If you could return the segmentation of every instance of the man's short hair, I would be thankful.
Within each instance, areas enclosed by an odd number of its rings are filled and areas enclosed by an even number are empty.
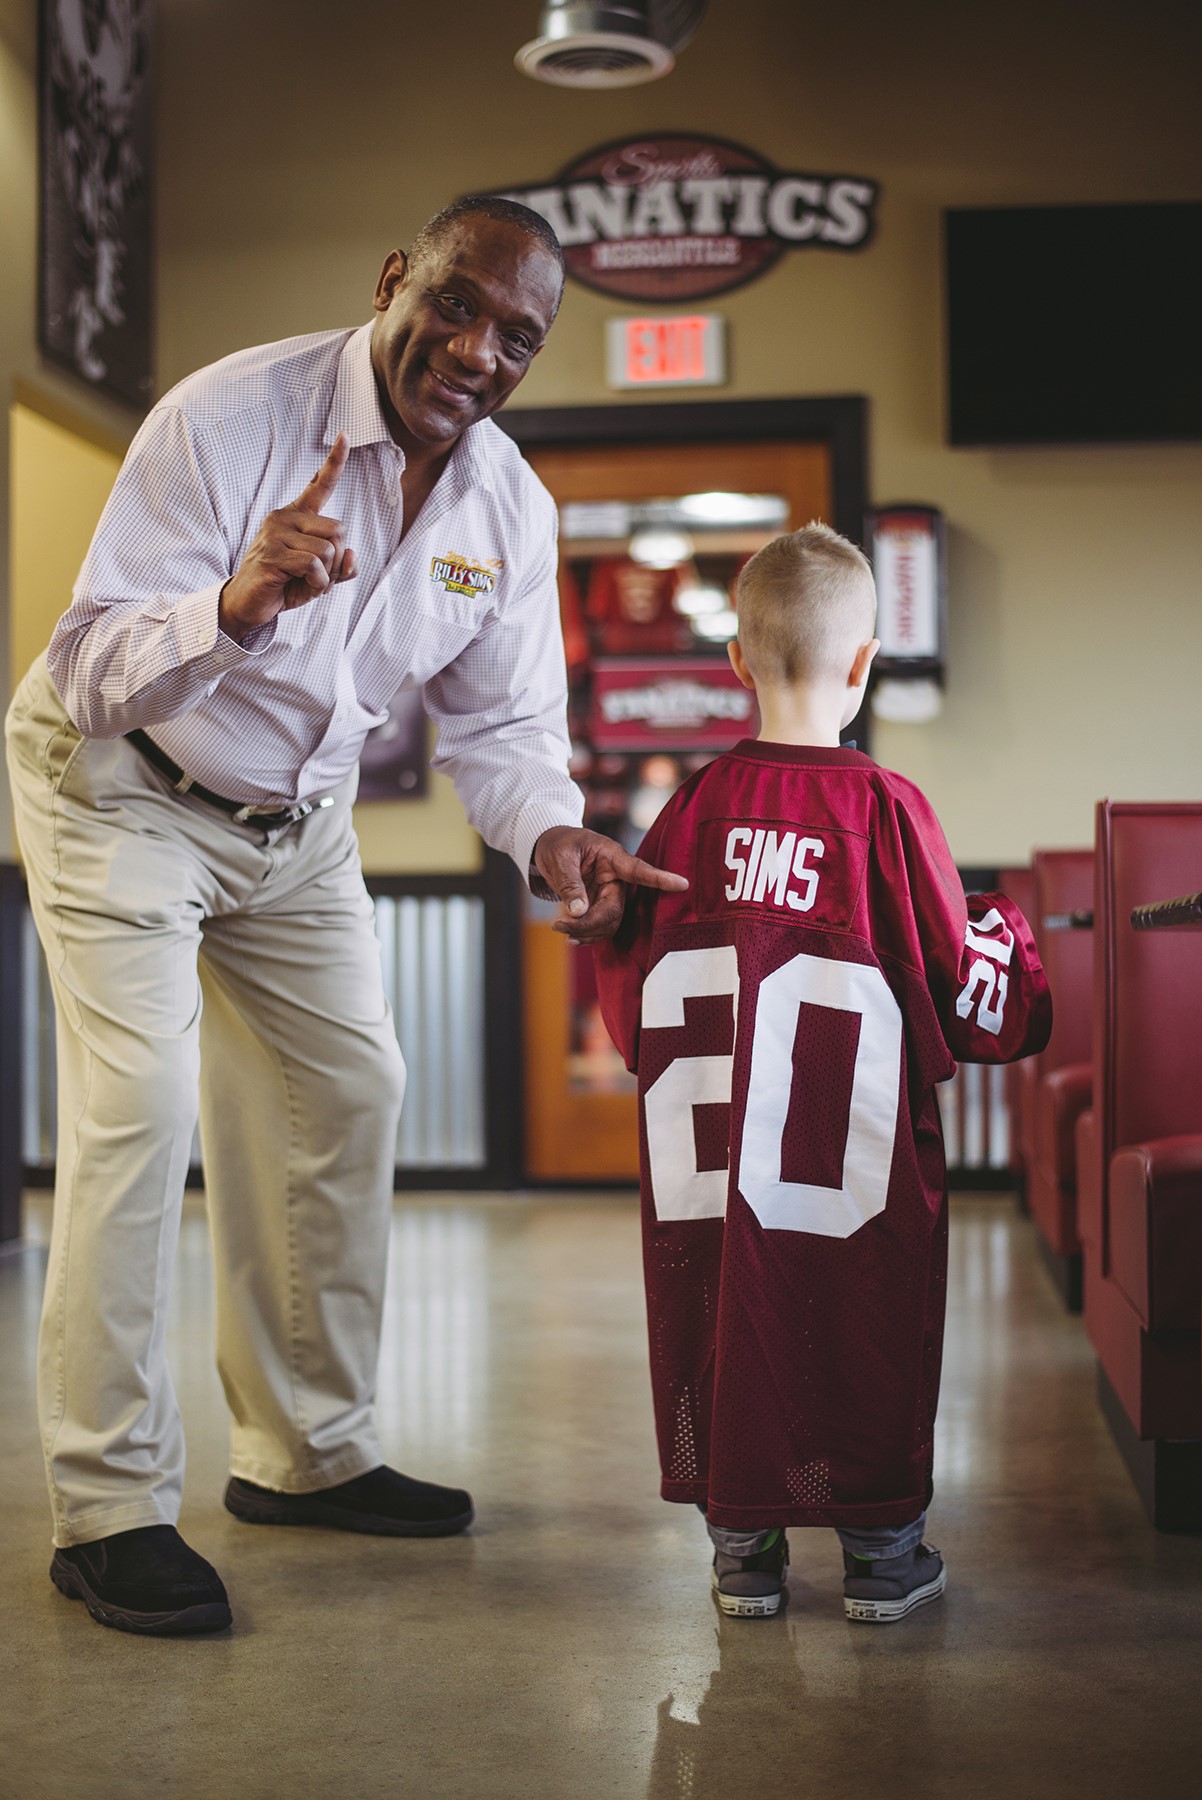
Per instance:
[[[876,598],[871,566],[860,548],[817,520],[796,531],[778,537],[758,551],[743,568],[737,581],[738,638],[749,667],[756,679],[770,684],[844,675],[860,645],[871,640],[874,633]]]
[[[565,262],[562,247],[553,228],[541,214],[518,202],[494,195],[467,195],[448,204],[425,223],[414,238],[409,253],[409,261],[414,262],[442,246],[461,224],[473,218],[487,218],[515,226],[545,249],[559,270],[561,295],[565,276]]]

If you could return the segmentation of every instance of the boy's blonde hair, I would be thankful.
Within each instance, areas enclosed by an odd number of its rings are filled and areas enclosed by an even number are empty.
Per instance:
[[[817,520],[802,529],[780,536],[759,550],[742,569],[737,582],[738,639],[751,672],[757,680],[772,684],[845,676],[857,649],[874,635],[876,597],[871,565],[855,544]]]

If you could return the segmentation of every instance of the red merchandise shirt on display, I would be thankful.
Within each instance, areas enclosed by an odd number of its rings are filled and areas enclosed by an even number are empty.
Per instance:
[[[626,558],[606,558],[594,564],[588,590],[588,614],[598,631],[601,654],[620,655],[669,653],[688,644],[690,635],[686,622],[672,605],[682,577],[681,568],[655,569]]]
[[[609,1031],[639,1083],[642,1211],[653,1386],[665,1499],[706,1503],[712,1524],[749,1530],[775,1525],[902,1525],[928,1504],[946,1299],[946,1173],[935,1086],[953,1073],[956,1059],[1005,1062],[1042,1049],[1051,1026],[1049,991],[1027,921],[1003,895],[965,895],[936,817],[918,789],[855,751],[747,742],[713,761],[676,791],[646,838],[642,855],[691,879],[687,894],[633,893],[617,939],[598,948],[599,996]]]
[[[587,665],[589,658],[589,645],[584,619],[584,609],[578,584],[572,566],[565,560],[561,560],[558,573],[561,624],[563,635],[566,664],[570,675],[576,674]]]

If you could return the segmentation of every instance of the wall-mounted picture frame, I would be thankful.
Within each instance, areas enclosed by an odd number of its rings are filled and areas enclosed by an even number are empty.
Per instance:
[[[392,698],[385,721],[367,733],[360,756],[359,801],[388,801],[424,799],[428,791],[427,721],[420,687],[405,687]]]
[[[40,192],[38,338],[46,359],[134,409],[145,410],[153,398],[152,118],[152,0],[39,0],[40,54],[39,98]]]

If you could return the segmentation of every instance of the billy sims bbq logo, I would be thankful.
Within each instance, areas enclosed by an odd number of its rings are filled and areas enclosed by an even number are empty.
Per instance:
[[[452,553],[432,558],[430,576],[432,582],[443,587],[446,592],[475,598],[491,594],[495,588],[497,573],[503,565],[503,558],[494,558],[477,561]]]
[[[789,248],[858,251],[871,240],[878,185],[859,176],[782,172],[751,149],[711,136],[664,134],[625,140],[587,152],[550,183],[506,191],[505,196],[536,210],[553,226],[563,248],[569,274],[584,285],[619,298],[671,302],[717,295],[754,280],[774,266]]]

